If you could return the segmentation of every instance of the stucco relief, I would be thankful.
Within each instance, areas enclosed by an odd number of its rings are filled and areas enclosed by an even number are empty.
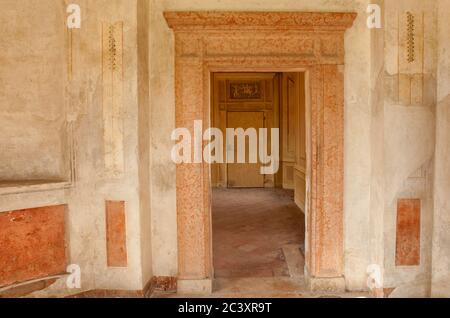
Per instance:
[[[356,17],[356,13],[317,13],[191,12],[166,12],[165,17],[170,27],[175,30],[176,48],[175,70],[176,126],[192,129],[194,119],[209,123],[209,90],[210,72],[237,71],[305,71],[310,77],[310,108],[307,112],[311,118],[308,179],[311,183],[308,207],[307,269],[310,277],[315,279],[311,288],[344,289],[343,252],[343,191],[344,81],[342,69],[344,62],[344,33]],[[208,164],[182,164],[177,167],[177,204],[180,289],[207,290],[213,275],[211,264],[210,210],[209,194],[210,188]]]

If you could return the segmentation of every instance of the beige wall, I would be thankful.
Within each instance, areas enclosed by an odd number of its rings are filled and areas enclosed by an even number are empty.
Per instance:
[[[65,121],[65,88],[63,79],[67,78],[66,69],[64,40],[65,32],[63,27],[55,28],[64,22],[64,9],[61,1],[45,0],[5,0],[1,2],[0,27],[2,34],[2,41],[0,45],[0,121],[1,125],[0,142],[0,182],[8,181],[38,179],[67,179],[67,173],[64,156],[66,144]]]
[[[384,190],[384,219],[383,223],[384,235],[384,282],[387,287],[397,287],[392,296],[424,297],[429,295],[431,259],[431,244],[433,205],[432,201],[433,191],[433,173],[435,112],[436,102],[435,98],[436,84],[436,1],[403,0],[401,1],[385,1],[385,36],[384,117],[384,156],[383,160]],[[397,200],[404,198],[417,198],[422,200],[421,231],[421,259],[420,266],[404,267],[396,267],[395,262],[397,207]],[[411,12],[415,19],[415,60],[408,62],[406,40],[407,29],[406,12]],[[410,85],[416,81],[418,86]]]
[[[2,127],[16,125],[15,131],[7,129],[26,144],[18,148],[31,166],[36,165],[54,171],[60,171],[58,161],[54,160],[62,148],[36,149],[62,143],[52,127],[58,125],[61,133],[64,127],[68,135],[73,135],[74,146],[73,155],[66,149],[63,155],[73,159],[73,184],[46,183],[30,187],[17,185],[12,188],[4,187],[0,188],[0,212],[17,209],[56,204],[69,204],[68,225],[70,263],[81,265],[82,274],[82,288],[141,290],[153,275],[151,268],[151,225],[149,189],[149,166],[148,49],[148,3],[144,0],[77,0],[82,10],[82,25],[80,30],[73,30],[71,42],[65,23],[67,1],[34,1],[26,0],[2,2],[1,14],[2,34],[11,34],[9,41],[17,44],[1,50],[11,56],[7,62],[2,54],[2,65],[9,65],[3,73],[13,74],[11,63],[15,62],[16,76],[22,73],[27,76],[24,84],[31,94],[6,84],[8,103],[15,100],[14,95],[30,97],[34,95],[43,95],[37,102],[9,105],[2,100],[0,118]],[[108,121],[104,114],[102,79],[102,23],[112,23],[123,20],[123,111],[115,113],[116,119],[124,128],[113,130],[115,140],[125,140],[114,155],[123,157],[124,165],[123,171],[114,174],[106,168],[104,126]],[[106,268],[105,200],[126,200],[126,222],[128,258],[128,268]],[[26,171],[19,162],[14,169],[19,172]],[[15,163],[12,159],[1,157],[1,162]],[[2,167],[0,180],[7,174]],[[22,179],[29,179],[34,175],[25,174]],[[22,135],[16,128],[22,128],[26,134]],[[31,133],[35,134],[34,138],[24,138]],[[73,75],[68,76],[70,63]],[[9,143],[1,138],[2,146]],[[18,85],[18,77],[11,84]],[[13,41],[14,34],[20,41]],[[36,144],[36,138],[43,140]]]
[[[438,43],[437,98],[436,121],[436,145],[435,178],[434,185],[435,189],[434,204],[433,252],[432,265],[433,263],[432,276],[432,296],[437,297],[450,297],[450,200],[450,138],[450,44],[449,40],[450,28],[449,20],[450,12],[450,0],[438,0]]]
[[[371,89],[370,94],[372,118],[371,119],[371,182],[370,203],[369,230],[370,264],[375,264],[380,265],[381,269],[384,261],[384,159],[384,79],[384,50],[385,32],[384,28],[378,29],[374,28],[371,32]],[[380,0],[371,2],[377,4],[384,9],[384,0]],[[385,9],[382,12],[382,21],[384,21],[385,15]]]
[[[83,27],[74,33],[74,66],[73,83],[69,86],[72,92],[81,92],[70,101],[74,113],[77,118],[75,125],[77,181],[75,187],[71,192],[69,204],[71,215],[71,252],[72,262],[87,265],[94,279],[89,281],[95,282],[95,288],[130,289],[141,289],[145,283],[142,274],[141,243],[151,243],[141,241],[142,219],[147,212],[141,209],[139,184],[145,187],[145,180],[139,181],[139,133],[145,134],[145,119],[138,120],[139,110],[139,97],[145,101],[144,93],[138,94],[138,79],[146,78],[144,73],[138,76],[137,25],[137,2],[126,0],[87,0],[78,2],[83,9]],[[105,165],[103,131],[102,76],[102,22],[110,23],[124,21],[123,38],[123,62],[124,66],[123,83],[123,113],[117,114],[123,122],[123,131],[118,130],[116,134],[122,134],[125,141],[123,145],[124,169],[122,174],[113,176],[106,171]],[[106,268],[104,200],[126,200],[126,217],[128,260],[128,268],[120,269]],[[142,188],[142,201],[147,198]],[[145,114],[145,108],[141,109],[141,114]],[[141,142],[145,147],[145,137]],[[144,275],[149,276],[147,268]]]

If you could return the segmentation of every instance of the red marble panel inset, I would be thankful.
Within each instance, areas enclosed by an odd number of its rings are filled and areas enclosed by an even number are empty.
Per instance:
[[[107,261],[108,267],[127,267],[127,257],[126,234],[125,205],[125,201],[106,201],[106,227],[107,249]]]
[[[65,237],[65,205],[37,208],[0,213],[0,286],[5,286],[58,274],[65,273],[67,264]]]
[[[416,266],[420,265],[420,250],[421,204],[421,200],[417,199],[403,199],[398,200],[397,213],[397,230],[396,253],[396,266]]]

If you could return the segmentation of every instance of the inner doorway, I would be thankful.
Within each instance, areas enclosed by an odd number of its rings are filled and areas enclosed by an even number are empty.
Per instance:
[[[279,146],[279,159],[277,172],[270,174],[261,174],[262,162],[250,163],[250,135],[245,136],[245,163],[230,163],[229,156],[237,157],[236,140],[226,137],[223,150],[227,155],[227,163],[211,164],[213,244],[213,268],[216,281],[243,279],[290,279],[303,281],[305,261],[305,220],[306,184],[306,126],[305,117],[306,94],[304,73],[213,73],[211,77],[211,124],[224,132],[229,128],[246,130],[253,127],[259,132],[261,127],[268,129],[267,146],[269,150],[277,137]],[[272,136],[271,129],[279,129],[278,137]],[[265,137],[258,134],[258,140]]]

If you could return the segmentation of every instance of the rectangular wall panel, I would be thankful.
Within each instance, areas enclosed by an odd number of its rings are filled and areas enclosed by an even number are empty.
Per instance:
[[[127,257],[126,234],[125,201],[106,201],[106,228],[107,250],[107,261],[108,267],[127,267]]]
[[[420,265],[420,235],[421,213],[421,200],[417,199],[402,199],[398,201],[397,210],[397,230],[396,253],[396,266],[416,266]]]
[[[113,24],[103,24],[103,39],[102,43],[103,67],[102,77],[103,91],[103,112],[104,134],[104,145],[105,167],[108,176],[115,177],[120,177],[124,171],[124,122],[123,115],[124,111],[123,100],[123,91],[124,87],[123,72],[123,22],[118,22]]]
[[[65,206],[61,205],[0,213],[0,286],[6,286],[18,283],[64,273],[67,265],[66,252],[65,227]]]

